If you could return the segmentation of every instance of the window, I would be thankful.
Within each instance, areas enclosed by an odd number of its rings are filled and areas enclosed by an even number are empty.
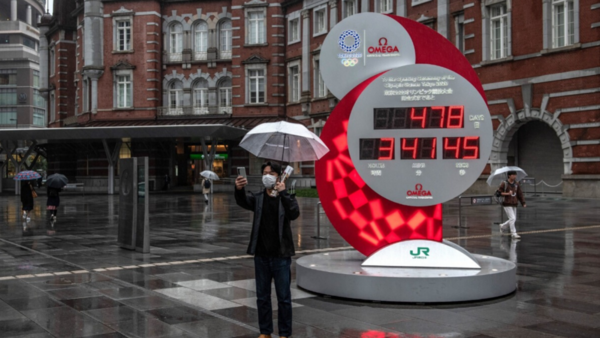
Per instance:
[[[220,81],[219,86],[218,96],[219,104],[219,114],[231,114],[232,112],[231,108],[232,104],[232,80],[228,77]]]
[[[0,44],[10,44],[10,35],[6,34],[0,34]]]
[[[265,33],[265,14],[264,10],[259,10],[257,11],[248,11],[247,30],[247,44],[263,44],[266,42]]]
[[[53,45],[50,49],[49,61],[50,65],[50,76],[54,76],[55,72],[55,48]]]
[[[39,71],[35,71],[34,69],[33,74],[33,87],[35,88],[39,88],[40,86],[40,82]]]
[[[0,105],[16,105],[17,103],[17,93],[16,89],[5,88],[7,89],[0,88]]]
[[[169,114],[174,115],[178,115],[183,113],[182,109],[183,103],[183,85],[181,81],[174,81],[169,85],[168,100]]]
[[[231,59],[232,53],[232,25],[231,20],[223,20],[219,26],[219,37],[220,46],[219,44],[220,54],[220,59]]]
[[[54,122],[55,120],[55,96],[54,91],[52,91],[49,96],[50,101],[49,112],[51,121]]]
[[[193,94],[194,110],[194,114],[198,115],[207,114],[209,113],[208,106],[209,105],[208,98],[208,82],[204,79],[200,79],[194,83]]]
[[[126,18],[124,19],[119,19],[114,21],[115,29],[115,45],[114,49],[117,51],[128,51],[132,50],[131,37],[131,18]]]
[[[45,111],[44,109],[34,108],[33,111],[33,125],[41,127],[45,127],[46,126],[45,119]]]
[[[34,94],[34,106],[40,108],[46,108],[46,105],[45,100],[41,94],[40,96],[39,90],[35,89],[33,90]]]
[[[383,13],[392,13],[393,11],[393,0],[377,0],[378,10],[378,12]]]
[[[199,21],[194,28],[194,45],[195,57],[194,55],[195,60],[207,60],[208,38],[208,24],[204,21]]]
[[[37,51],[37,43],[36,41],[32,39],[27,37],[23,37],[23,45]]]
[[[313,79],[314,77],[314,97],[326,97],[327,93],[327,92],[324,81],[321,75],[320,68],[320,61],[317,57],[314,60],[314,74]]]
[[[324,34],[327,32],[327,9],[326,4],[325,6],[319,7],[313,11],[314,31],[313,36]]]
[[[490,56],[491,60],[504,58],[508,56],[508,17],[506,3],[495,5],[489,8],[490,12],[490,31],[491,45]]]
[[[464,14],[459,14],[454,17],[455,23],[455,45],[460,52],[463,53],[465,52],[465,43],[464,22]]]
[[[288,43],[292,43],[299,42],[300,40],[300,18],[296,18],[288,21],[289,26],[288,35]]]
[[[557,48],[567,46],[575,43],[575,5],[573,0],[553,0],[552,7],[552,47]]]
[[[0,125],[10,125],[15,126],[17,122],[17,113],[15,109],[13,108],[0,108]]]
[[[288,102],[300,102],[300,78],[299,63],[295,62],[288,67],[289,85],[289,93]]]
[[[357,14],[357,0],[344,0],[342,4],[342,14],[343,18],[346,18],[352,15]]]
[[[265,102],[265,69],[248,69],[248,90],[249,92],[248,103],[252,104],[263,103]]]
[[[83,112],[87,112],[91,111],[90,89],[90,84],[88,79],[84,78],[82,83],[83,95]]]
[[[174,23],[170,28],[170,32],[169,61],[182,61],[183,39],[183,34],[182,25],[178,23]]]
[[[0,86],[5,86],[16,85],[17,74],[16,70],[12,70],[4,69],[0,71]]]
[[[128,108],[133,106],[132,97],[132,84],[130,75],[116,75],[117,85],[117,108]]]

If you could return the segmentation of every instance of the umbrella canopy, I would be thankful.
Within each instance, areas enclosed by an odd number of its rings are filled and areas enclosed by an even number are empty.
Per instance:
[[[14,180],[20,181],[35,180],[41,178],[41,175],[38,173],[34,171],[21,171],[23,172],[19,172],[14,178]]]
[[[46,182],[46,186],[53,188],[61,189],[65,187],[66,186],[68,182],[68,178],[65,176],[59,173],[48,176]]]
[[[215,173],[209,170],[205,170],[200,173],[201,176],[210,180],[218,180],[220,179],[218,175]]]
[[[518,167],[514,166],[507,166],[495,170],[493,174],[491,174],[487,180],[487,184],[494,187],[500,185],[501,182],[507,179],[506,173],[510,171],[516,171],[517,175],[516,181],[520,181],[527,176],[527,173],[522,169]]]
[[[273,123],[264,123],[257,126],[248,132],[241,142],[240,146],[256,156],[262,158],[277,160],[283,162],[291,162],[312,161],[317,160],[324,156],[329,150],[327,146],[322,142],[320,138],[308,130],[305,126],[282,121]]]

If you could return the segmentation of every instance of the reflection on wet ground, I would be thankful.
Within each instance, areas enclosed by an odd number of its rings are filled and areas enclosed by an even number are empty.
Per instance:
[[[56,224],[45,222],[45,196],[38,198],[30,222],[22,222],[18,196],[0,195],[0,337],[258,337],[258,329],[253,276],[253,261],[245,255],[251,223],[251,213],[236,207],[232,195],[215,194],[208,206],[201,195],[159,194],[151,197],[151,254],[142,254],[121,249],[116,245],[118,216],[118,196],[63,195]],[[293,287],[294,337],[350,337],[373,338],[402,337],[600,337],[600,200],[572,200],[540,197],[528,200],[528,209],[519,209],[517,228],[523,234],[520,242],[500,235],[496,223],[502,217],[498,206],[464,207],[462,224],[469,229],[456,229],[458,211],[456,200],[444,205],[444,235],[472,252],[510,259],[518,264],[518,292],[499,299],[471,303],[430,305],[373,303],[323,297]],[[299,199],[302,210],[300,219],[293,223],[295,243],[300,256],[320,249],[341,248],[348,246],[321,214],[323,240],[315,240],[317,199]]]

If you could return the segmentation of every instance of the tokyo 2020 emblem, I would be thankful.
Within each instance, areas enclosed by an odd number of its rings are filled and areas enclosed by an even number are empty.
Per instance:
[[[350,53],[354,52],[359,48],[360,44],[360,35],[354,30],[344,30],[340,35],[338,42],[339,47],[346,53]]]

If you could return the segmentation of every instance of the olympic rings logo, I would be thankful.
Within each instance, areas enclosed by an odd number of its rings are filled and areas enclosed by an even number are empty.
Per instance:
[[[351,53],[355,51],[359,48],[360,44],[360,35],[354,30],[346,30],[341,33],[341,34],[338,40],[338,44],[340,48],[341,49],[345,52],[347,53]],[[350,45],[346,44],[346,39],[351,37],[353,41]]]
[[[353,58],[351,59],[342,59],[341,62],[345,67],[353,67],[359,63],[357,62],[359,62],[357,58]]]

